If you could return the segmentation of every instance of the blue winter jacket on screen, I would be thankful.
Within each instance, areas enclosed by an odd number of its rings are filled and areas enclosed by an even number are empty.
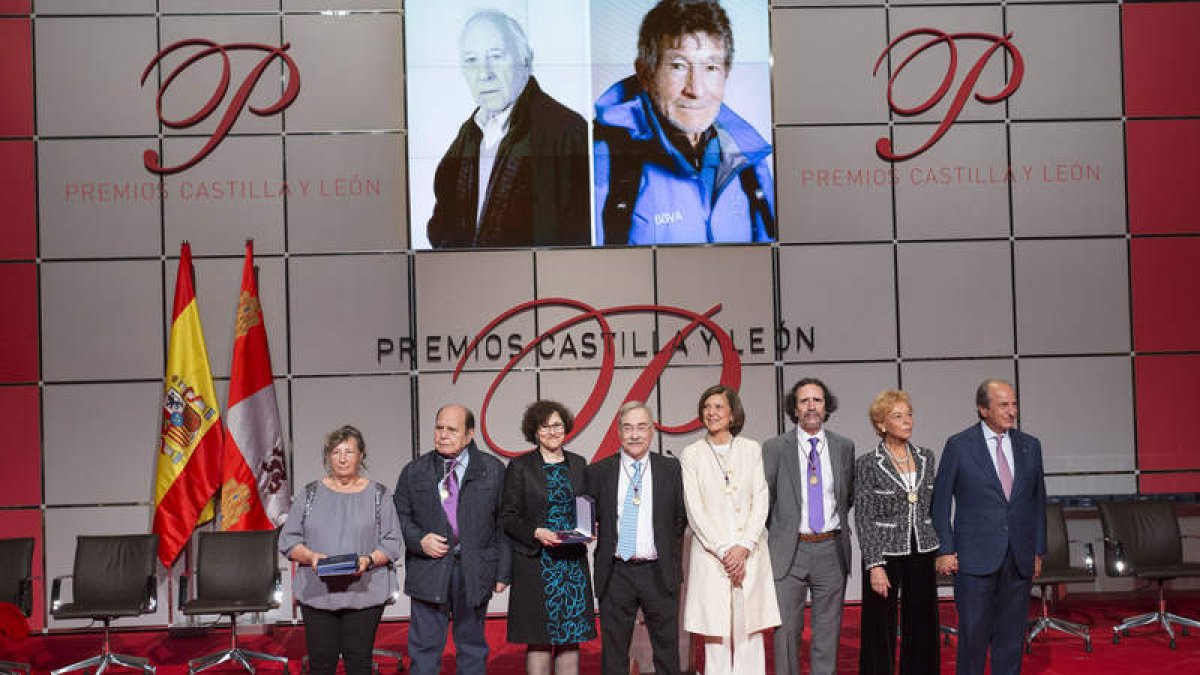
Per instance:
[[[767,242],[773,239],[774,189],[769,160],[773,147],[747,122],[723,104],[713,125],[721,157],[709,189],[701,171],[692,166],[669,140],[647,94],[633,76],[612,85],[596,102],[595,180],[596,243],[639,245],[728,242]],[[605,206],[609,196],[612,165],[616,155],[631,148],[637,148],[642,168],[627,239],[622,241],[605,227]],[[758,188],[760,208],[754,209],[746,190]],[[755,180],[748,184],[738,176],[743,171],[753,171]],[[620,143],[610,141],[614,134],[624,134]]]

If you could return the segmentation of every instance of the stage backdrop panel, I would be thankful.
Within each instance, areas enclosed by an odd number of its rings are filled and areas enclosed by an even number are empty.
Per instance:
[[[617,450],[614,415],[625,398],[646,398],[665,425],[690,431],[657,434],[655,450],[675,451],[698,436],[694,400],[709,383],[737,381],[748,412],[746,435],[762,441],[791,427],[781,407],[785,390],[802,376],[824,377],[842,401],[829,423],[867,452],[877,443],[865,410],[878,391],[899,385],[913,394],[917,442],[940,452],[947,436],[977,422],[974,389],[985,376],[1011,379],[1022,397],[1022,428],[1042,437],[1052,496],[1200,492],[1200,466],[1188,435],[1200,366],[1200,306],[1192,272],[1200,252],[1195,181],[1200,144],[1199,51],[1200,3],[1029,2],[990,3],[858,0],[728,1],[737,49],[724,100],[772,143],[779,242],[765,245],[423,251],[435,166],[475,106],[458,62],[461,22],[486,3],[380,0],[45,0],[13,4],[0,27],[0,223],[0,410],[13,439],[0,513],[0,531],[36,533],[44,578],[70,571],[77,533],[146,531],[150,527],[153,463],[161,430],[161,391],[179,243],[193,243],[199,303],[219,399],[225,400],[243,242],[253,237],[292,485],[319,478],[322,436],[343,422],[359,425],[369,441],[371,476],[392,486],[403,465],[430,449],[434,411],[450,401],[476,408],[480,446],[504,458],[529,446],[519,433],[520,413],[536,397],[554,398],[583,414],[568,447],[592,460]],[[501,0],[531,38],[534,74],[547,92],[590,121],[596,96],[632,71],[637,27],[651,0]],[[663,351],[675,332],[717,304],[721,307],[675,351]],[[945,42],[904,61],[939,33],[952,37],[959,59],[953,72]],[[33,624],[58,629],[82,624],[49,622],[44,584]],[[160,626],[177,620],[163,594],[159,612],[135,623]],[[223,50],[229,59],[229,89],[219,91]],[[601,314],[561,330],[550,329],[594,309]],[[1073,534],[1096,538],[1094,524],[1073,523]],[[293,620],[290,603],[267,620]],[[387,616],[407,616],[404,599]],[[189,63],[208,44],[216,51]]]

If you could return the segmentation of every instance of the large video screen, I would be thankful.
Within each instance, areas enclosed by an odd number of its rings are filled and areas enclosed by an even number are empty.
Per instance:
[[[642,0],[503,0],[482,3],[409,0],[405,5],[405,34],[410,244],[413,249],[444,249],[653,245],[770,242],[777,237],[773,167],[768,7],[763,0],[729,0],[719,3]]]

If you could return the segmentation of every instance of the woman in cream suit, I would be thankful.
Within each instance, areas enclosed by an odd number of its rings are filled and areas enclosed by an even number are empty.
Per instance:
[[[736,435],[743,429],[745,414],[737,392],[718,384],[706,390],[700,397],[698,414],[706,429],[704,437],[685,448],[680,455],[688,519],[693,533],[683,617],[684,629],[700,636],[704,645],[705,675],[765,673],[763,633],[780,623],[767,544],[765,524],[769,505],[769,494],[763,471],[760,444]]]

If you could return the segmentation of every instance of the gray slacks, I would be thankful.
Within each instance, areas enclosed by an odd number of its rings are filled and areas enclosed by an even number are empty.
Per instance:
[[[811,630],[810,669],[812,675],[833,675],[837,670],[837,656],[846,580],[838,552],[838,542],[836,538],[814,544],[798,541],[791,568],[783,579],[776,579],[775,586],[782,623],[774,635],[774,661],[776,675],[797,675],[801,672],[799,656],[799,644],[804,624],[803,608],[811,592],[812,622]]]

